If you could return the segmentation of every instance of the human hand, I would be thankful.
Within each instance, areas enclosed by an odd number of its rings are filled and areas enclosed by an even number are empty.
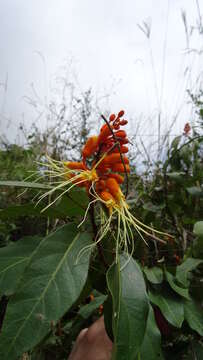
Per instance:
[[[104,324],[104,319],[102,315],[90,328],[83,329],[78,336],[76,340],[75,344],[68,360],[80,360],[84,358],[87,360],[110,360],[112,352],[113,345],[106,332]]]

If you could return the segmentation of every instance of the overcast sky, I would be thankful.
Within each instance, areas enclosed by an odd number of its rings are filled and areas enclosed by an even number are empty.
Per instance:
[[[186,40],[183,23],[181,19],[181,10],[185,11],[189,28],[196,25],[199,18],[197,0],[105,0],[101,1],[93,0],[0,0],[0,31],[1,35],[0,46],[0,121],[1,131],[7,131],[8,138],[13,139],[17,127],[24,116],[24,120],[28,126],[34,118],[32,110],[25,102],[24,96],[31,96],[31,84],[33,83],[40,97],[51,98],[51,91],[57,74],[61,73],[61,67],[68,61],[72,60],[72,69],[77,75],[78,82],[82,91],[92,87],[95,94],[100,95],[112,92],[108,105],[111,111],[118,111],[122,108],[126,109],[126,113],[130,117],[136,116],[145,119],[162,110],[162,129],[168,126],[176,112],[185,102],[185,89],[194,87],[195,79],[203,70],[202,57],[193,52],[186,54]],[[175,131],[180,131],[184,123],[190,120],[190,106],[183,106]],[[190,39],[190,47],[200,50],[202,46],[202,39],[195,30]],[[143,20],[152,26],[149,41],[137,24],[143,26]],[[199,1],[201,15],[203,12],[203,3]],[[184,73],[187,67],[191,69],[191,73]],[[148,131],[143,125],[143,132]],[[42,118],[38,126],[42,126]]]

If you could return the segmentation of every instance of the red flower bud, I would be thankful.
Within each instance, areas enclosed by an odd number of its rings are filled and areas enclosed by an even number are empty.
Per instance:
[[[109,120],[110,122],[115,120],[116,116],[115,114],[111,114],[109,118]]]
[[[124,114],[124,110],[121,110],[118,114],[118,116],[119,118],[123,116]]]

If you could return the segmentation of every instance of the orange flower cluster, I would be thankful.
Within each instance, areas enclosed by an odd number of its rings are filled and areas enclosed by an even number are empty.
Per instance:
[[[105,122],[101,128],[98,136],[93,136],[89,137],[82,150],[82,162],[58,161],[47,156],[46,170],[44,172],[45,176],[49,176],[52,181],[53,188],[41,195],[38,202],[42,200],[48,195],[51,197],[56,191],[60,194],[42,210],[44,211],[53,204],[65,194],[70,191],[73,187],[78,186],[84,187],[90,197],[90,201],[86,210],[84,218],[80,225],[84,222],[91,204],[97,201],[102,204],[108,209],[108,213],[100,206],[100,217],[101,221],[96,240],[96,244],[103,239],[110,229],[112,221],[117,220],[117,231],[112,233],[116,246],[116,261],[118,261],[119,249],[122,248],[125,252],[133,254],[134,248],[134,237],[133,230],[135,230],[145,243],[144,235],[165,243],[159,236],[169,237],[170,235],[162,232],[144,224],[132,214],[120,186],[124,181],[124,174],[127,175],[130,171],[129,161],[127,155],[129,148],[125,145],[129,143],[126,132],[121,128],[127,124],[127,120],[123,119],[124,113],[122,109],[117,115],[111,114],[108,121],[102,116]],[[83,249],[84,252],[88,247]]]
[[[70,170],[84,170],[76,180],[73,179],[78,186],[86,187],[88,193],[93,182],[95,182],[95,186],[94,190],[99,197],[105,202],[106,206],[110,208],[113,204],[119,203],[120,199],[123,195],[120,186],[124,181],[124,177],[120,174],[128,173],[130,172],[129,161],[126,155],[129,148],[125,145],[129,142],[125,131],[120,128],[127,124],[127,120],[123,119],[124,112],[122,109],[117,116],[115,114],[111,114],[109,118],[109,122],[105,123],[101,128],[98,136],[93,136],[89,137],[82,150],[83,162],[65,162],[64,165]],[[87,161],[92,157],[92,164],[91,169],[88,168]],[[75,174],[70,172],[68,174],[69,178],[75,178]]]

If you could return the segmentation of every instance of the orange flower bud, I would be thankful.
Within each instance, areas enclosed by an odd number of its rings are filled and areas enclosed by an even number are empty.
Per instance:
[[[130,167],[127,163],[125,166],[125,168],[124,167],[122,163],[116,163],[118,164],[113,164],[111,168],[112,171],[115,172],[126,173],[124,172],[130,173]],[[126,168],[126,171],[125,169]]]
[[[116,132],[115,135],[115,136],[119,138],[123,138],[127,137],[126,132],[124,130],[120,130]]]
[[[127,124],[129,122],[126,120],[121,120],[120,123],[121,126],[123,126]]]
[[[102,141],[103,142],[108,136],[112,134],[111,130],[110,129],[106,123],[105,125],[103,125],[100,131],[100,133],[98,138],[98,142],[100,145]]]
[[[121,144],[125,144],[129,143],[129,140],[126,138],[122,138],[124,139],[119,139],[119,143]]]
[[[113,125],[113,126],[115,130],[119,130],[120,128],[120,124],[117,124]]]
[[[115,114],[111,114],[109,118],[109,120],[110,122],[115,120],[116,116]]]
[[[72,180],[72,183],[77,185],[79,187],[86,187],[88,185],[88,181],[83,181],[84,180],[86,179],[81,175],[75,180]],[[67,178],[74,178],[75,176],[75,174],[71,173],[73,174],[68,173],[70,174],[67,174]],[[84,182],[81,182],[79,185],[78,182],[82,181]]]
[[[127,147],[123,145],[119,147],[121,148],[120,149],[117,147],[116,147],[110,152],[113,153],[120,153],[120,150],[122,154],[125,153],[129,152],[128,151],[128,147]]]
[[[88,139],[86,143],[83,148],[82,153],[83,157],[85,158],[89,157],[97,150],[98,146],[98,136],[93,136],[89,138]]]
[[[119,183],[117,184],[122,184],[124,181],[124,177],[118,174],[114,174],[113,173],[109,174],[110,179],[111,178],[113,178]]]
[[[114,198],[119,199],[123,196],[122,192],[118,183],[114,178],[111,177],[106,180],[106,186],[111,194]]]
[[[96,183],[96,187],[95,185],[96,192],[100,192],[104,190],[105,188],[105,181],[101,179],[97,182]]]
[[[111,154],[106,156],[102,162],[104,164],[110,164],[118,162],[120,163],[121,161],[122,163],[121,154],[119,153],[113,153]],[[129,161],[127,157],[125,156],[122,157],[124,162],[124,163],[129,164]]]
[[[109,168],[108,164],[104,164],[103,162],[101,163],[97,166],[96,170],[102,173],[106,172],[106,170],[107,172]]]
[[[107,127],[108,127],[106,123],[103,125],[102,126],[100,130],[100,133],[104,131],[106,128]]]
[[[104,191],[103,190],[100,194],[101,199],[106,202],[106,206],[109,207],[111,207],[116,203],[114,198],[110,192]]]
[[[79,162],[71,162],[67,161],[69,162],[64,162],[64,165],[69,169],[74,170],[72,169],[77,170],[84,170],[86,169],[83,163]]]
[[[102,147],[102,153],[107,152],[108,152],[111,147],[113,147],[114,143],[112,142],[105,142]]]
[[[123,116],[124,114],[124,110],[121,110],[118,114],[118,116],[119,118]]]

